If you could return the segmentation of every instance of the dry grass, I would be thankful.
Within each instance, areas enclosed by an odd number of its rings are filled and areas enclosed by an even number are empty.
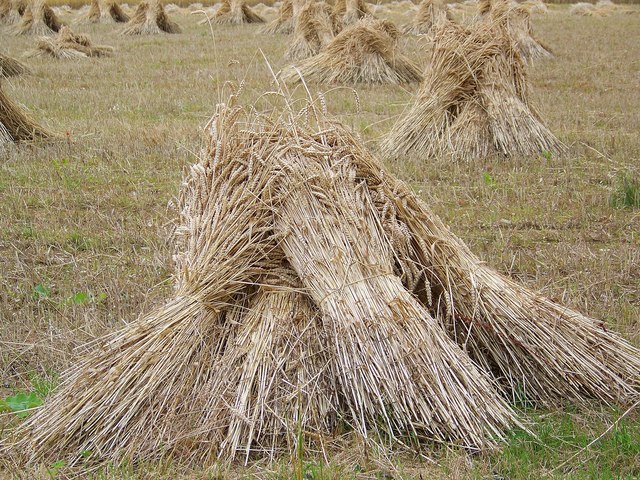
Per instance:
[[[31,109],[32,116],[69,134],[67,143],[12,149],[0,162],[0,395],[33,388],[34,375],[48,380],[74,363],[76,346],[133,322],[139,312],[149,312],[170,296],[171,250],[164,227],[174,214],[165,207],[179,189],[182,166],[192,163],[199,144],[197,131],[211,115],[223,79],[243,80],[249,102],[271,87],[271,79],[256,52],[259,45],[277,71],[285,66],[286,40],[279,36],[257,36],[252,26],[216,30],[216,50],[206,27],[197,27],[197,17],[176,16],[185,29],[184,35],[137,38],[113,36],[113,25],[81,25],[77,31],[90,34],[97,44],[114,44],[119,56],[76,64],[42,57],[26,61],[36,75],[16,78],[3,85],[5,92]],[[636,94],[638,46],[634,39],[638,19],[624,14],[600,18],[569,16],[567,6],[550,5],[547,16],[531,18],[537,34],[553,48],[557,60],[539,63],[529,71],[531,102],[538,107],[550,130],[572,148],[565,157],[516,156],[512,158],[454,162],[445,156],[431,159],[429,164],[407,157],[387,163],[481,259],[522,284],[606,324],[638,345],[640,341],[639,243],[636,210],[610,208],[608,198],[623,171],[638,175],[637,161],[640,100]],[[499,475],[510,478],[544,478],[552,468],[576,453],[576,437],[559,435],[557,425],[537,425],[532,430],[542,429],[559,442],[549,449],[528,438],[532,465],[519,471],[510,452],[492,457],[436,450],[437,467],[406,456],[393,457],[399,471],[387,472],[360,454],[361,445],[346,438],[342,449],[329,454],[330,465],[309,451],[303,458],[305,469],[311,462],[316,478],[358,478],[390,475],[401,478],[474,478]],[[357,99],[349,89],[327,92],[326,107],[355,129],[374,147],[411,99],[412,92],[389,86],[360,86]],[[287,461],[271,468],[257,463],[246,469],[237,466],[226,469],[183,468],[169,461],[104,472],[102,479],[185,478],[293,478],[295,469]],[[588,478],[610,468],[613,474],[637,476],[633,457],[613,441],[623,433],[609,433],[612,455],[603,459],[593,445],[555,474]],[[603,433],[611,423],[596,404],[593,413],[573,409],[568,416],[590,436],[583,446]],[[3,52],[17,58],[32,46],[33,38],[3,36]],[[404,52],[423,67],[428,57],[421,39],[409,38]],[[44,466],[24,471],[1,471],[0,477],[50,479]],[[90,299],[82,304],[66,301],[77,292],[88,292]],[[392,8],[392,19],[399,25],[409,19]],[[35,296],[34,288],[41,284],[49,289],[48,296]],[[543,409],[541,423],[553,418]],[[637,415],[627,417],[631,425],[638,425]],[[62,467],[61,479],[74,473]],[[5,425],[12,419],[5,415],[0,420]]]

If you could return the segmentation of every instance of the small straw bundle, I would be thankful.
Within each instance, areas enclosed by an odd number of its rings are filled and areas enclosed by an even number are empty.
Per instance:
[[[63,26],[56,37],[44,37],[39,39],[35,48],[26,55],[31,57],[40,56],[49,56],[59,59],[74,59],[92,57],[98,57],[111,56],[114,50],[113,47],[93,45],[88,35],[80,34],[75,34],[69,27]]]
[[[545,151],[555,155],[563,153],[566,147],[542,124],[538,115],[529,104],[527,97],[527,80],[524,65],[511,40],[503,29],[494,27],[491,22],[483,22],[468,29],[450,22],[435,29],[433,36],[434,44],[425,80],[417,94],[413,106],[400,118],[382,144],[383,151],[394,157],[413,154],[426,158],[444,155],[470,160],[496,154],[508,156],[519,155],[538,155]]]
[[[42,127],[29,117],[20,106],[7,97],[4,92],[0,82],[0,150],[13,143],[30,142],[45,140],[54,137],[52,133]]]
[[[390,21],[367,18],[345,29],[315,56],[302,61],[298,66],[290,68],[283,73],[282,78],[286,81],[298,82],[302,80],[323,83],[350,85],[359,84],[402,84],[422,81],[420,69],[410,60],[398,51],[397,43],[400,33]]]
[[[506,0],[493,1],[490,13],[491,20],[496,25],[504,29],[512,39],[516,46],[521,56],[525,61],[530,63],[537,59],[554,57],[551,51],[534,38],[529,11],[526,7]]]
[[[17,60],[5,55],[0,52],[0,78],[4,78],[26,74],[29,74],[30,72],[29,68],[25,65]]]
[[[243,0],[223,0],[221,5],[212,18],[212,22],[218,24],[227,24],[236,25],[252,23],[265,23],[265,20],[252,9]]]
[[[13,25],[19,22],[21,15],[19,9],[20,0],[0,0],[0,24],[9,25]]]
[[[451,14],[441,0],[422,0],[419,6],[419,9],[412,22],[403,28],[403,33],[408,34],[413,34],[417,35],[422,34],[428,34],[431,30],[433,26],[446,20],[452,20]]]
[[[181,29],[179,25],[171,20],[166,13],[163,6],[158,0],[155,0],[150,3],[143,1],[139,4],[134,14],[121,31],[121,35],[152,35],[164,33],[175,34],[181,33]]]
[[[607,17],[619,10],[619,7],[610,0],[600,0],[594,4],[583,2],[577,3],[571,6],[569,13],[573,15],[584,16]]]
[[[85,19],[89,23],[125,23],[131,19],[114,0],[107,1],[106,3],[101,4],[101,0],[92,0],[91,3],[90,8],[87,13]]]
[[[261,29],[261,33],[268,34],[289,34],[293,33],[295,28],[294,9],[294,4],[293,0],[283,0],[279,8],[277,18],[267,24]]]
[[[63,25],[50,7],[46,4],[44,0],[31,0],[28,5],[19,23],[14,27],[13,32],[16,35],[52,35],[58,32]]]
[[[365,0],[336,0],[332,12],[332,20],[334,27],[334,31],[336,34],[340,32],[343,27],[354,24],[359,20],[367,16],[373,16],[373,13],[370,7]]]
[[[295,32],[293,41],[285,54],[285,58],[292,60],[301,60],[316,55],[325,46],[330,43],[334,36],[331,18],[331,7],[323,1],[310,3],[302,10],[298,16],[296,23]]]

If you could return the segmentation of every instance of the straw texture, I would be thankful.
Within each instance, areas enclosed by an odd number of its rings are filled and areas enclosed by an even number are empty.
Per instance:
[[[122,35],[151,35],[165,33],[174,34],[181,33],[181,29],[179,25],[170,19],[166,13],[162,4],[159,1],[155,0],[150,3],[144,1],[139,4],[134,14],[126,24],[121,32]]]
[[[34,49],[26,54],[31,57],[42,56],[49,56],[59,59],[76,59],[81,58],[111,56],[114,50],[111,46],[99,46],[92,43],[88,35],[82,34],[75,34],[68,26],[63,26],[58,34],[54,37],[43,37],[38,40]]]
[[[0,53],[0,78],[6,78],[14,76],[29,74],[30,72],[29,68],[25,65],[17,60],[13,58]]]

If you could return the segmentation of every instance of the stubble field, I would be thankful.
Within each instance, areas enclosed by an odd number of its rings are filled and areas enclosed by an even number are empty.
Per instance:
[[[51,146],[27,146],[0,154],[0,399],[19,391],[46,390],[55,386],[58,373],[74,362],[73,348],[115,329],[162,302],[170,292],[171,254],[168,225],[174,217],[170,201],[176,196],[184,167],[196,161],[203,128],[218,102],[226,100],[234,85],[244,84],[242,101],[249,104],[275,86],[270,71],[283,69],[288,37],[261,35],[256,27],[212,27],[196,24],[202,16],[171,13],[184,30],[184,34],[124,38],[113,25],[76,25],[75,30],[90,34],[95,43],[115,46],[113,58],[77,61],[37,58],[25,60],[35,74],[2,82],[6,93],[29,108],[33,116],[62,135],[63,140]],[[489,264],[550,297],[591,316],[601,318],[635,344],[640,345],[640,209],[612,207],[610,200],[626,179],[640,179],[640,11],[603,18],[571,17],[566,6],[552,5],[548,14],[534,16],[535,33],[556,53],[556,59],[529,66],[532,99],[550,129],[571,148],[566,158],[495,158],[469,163],[409,158],[386,162],[389,169],[411,184],[454,231]],[[317,458],[304,459],[305,478],[633,478],[640,476],[640,417],[637,410],[622,414],[595,404],[590,412],[565,406],[555,411],[529,411],[538,439],[516,432],[504,451],[470,457],[461,452],[441,450],[433,454],[439,465],[403,457],[394,460],[396,470],[369,463],[358,451],[338,453],[327,463]],[[373,150],[411,99],[416,86],[404,88],[389,86],[346,88],[311,85],[326,94],[328,110],[360,134]],[[164,463],[146,466],[141,470],[115,469],[98,478],[236,478],[250,474],[258,478],[294,478],[295,465],[285,459],[278,466],[226,467],[219,472]],[[34,45],[33,37],[14,37],[0,26],[0,43],[4,52],[17,58]],[[427,43],[417,37],[406,37],[402,49],[423,68],[428,60]],[[22,473],[6,465],[0,478],[51,478],[46,465]],[[401,25],[411,18],[394,6],[386,16]],[[15,420],[10,414],[0,414],[0,433]],[[56,473],[60,479],[72,474],[62,467]]]

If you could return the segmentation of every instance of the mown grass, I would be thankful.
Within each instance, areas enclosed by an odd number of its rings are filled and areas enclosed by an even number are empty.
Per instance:
[[[244,101],[252,102],[273,85],[259,47],[276,71],[286,65],[283,59],[287,38],[258,36],[254,27],[216,28],[214,42],[208,27],[196,25],[196,16],[174,14],[185,30],[184,35],[137,38],[118,37],[115,25],[77,25],[76,30],[91,34],[96,43],[116,46],[114,58],[63,63],[45,58],[26,60],[36,73],[5,83],[6,92],[29,107],[33,115],[63,135],[64,141],[51,146],[22,148],[0,157],[0,398],[53,386],[57,375],[75,360],[74,348],[122,325],[161,302],[170,293],[171,253],[167,224],[175,216],[170,204],[178,189],[183,167],[193,162],[200,147],[200,132],[218,101],[225,100],[229,90],[223,82],[245,83]],[[445,222],[491,265],[559,301],[601,319],[638,345],[640,341],[640,213],[637,208],[616,208],[611,197],[626,189],[621,178],[639,179],[640,124],[637,79],[640,74],[640,46],[636,39],[638,15],[616,15],[606,18],[569,17],[565,7],[552,5],[549,15],[534,17],[535,32],[557,53],[557,59],[531,67],[532,100],[551,129],[571,147],[567,158],[487,159],[469,164],[408,158],[386,165],[420,192]],[[638,445],[640,422],[637,411],[630,412],[599,440],[585,448],[612,425],[622,412],[603,411],[596,405],[589,409],[526,413],[538,438],[516,431],[503,451],[470,457],[459,451],[434,451],[438,465],[401,455],[393,459],[395,470],[381,467],[352,443],[323,461],[309,453],[302,459],[285,459],[275,466],[227,467],[205,470],[165,461],[133,468],[110,469],[95,478],[296,478],[296,472],[308,478],[630,478],[640,477]],[[326,95],[329,110],[355,129],[374,150],[416,88],[384,87],[333,90]],[[1,29],[2,49],[17,57],[34,44],[34,38],[9,36]],[[51,478],[46,464],[27,471],[0,470],[0,478]],[[423,67],[427,59],[424,40],[409,38],[402,48]],[[396,7],[390,17],[401,24],[410,17]],[[62,465],[56,473],[60,479],[75,473]],[[16,419],[7,414],[0,416],[0,429]]]

